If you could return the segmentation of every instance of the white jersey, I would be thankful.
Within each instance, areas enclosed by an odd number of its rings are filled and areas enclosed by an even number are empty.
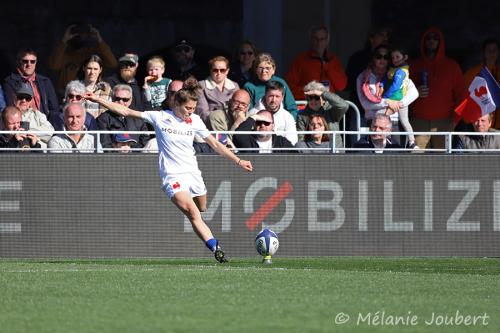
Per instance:
[[[205,125],[199,116],[195,114],[191,114],[191,123],[189,124],[182,119],[175,116],[172,110],[164,111],[146,111],[141,113],[144,120],[152,124],[155,130],[159,153],[159,169],[162,182],[165,182],[167,176],[184,173],[200,173],[195,155],[195,151],[193,147],[194,136],[198,135],[204,138],[210,135]]]

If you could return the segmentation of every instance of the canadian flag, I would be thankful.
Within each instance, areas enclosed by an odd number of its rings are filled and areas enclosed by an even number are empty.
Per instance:
[[[500,105],[500,87],[499,85],[486,67],[483,67],[478,76],[475,77],[469,88],[469,94],[465,100],[455,109],[455,113],[467,123],[471,123],[475,121],[479,118],[496,110]]]

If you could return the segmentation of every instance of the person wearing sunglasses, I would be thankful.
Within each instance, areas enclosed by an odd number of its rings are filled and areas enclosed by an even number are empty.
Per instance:
[[[85,85],[81,81],[77,80],[73,80],[68,83],[66,87],[64,96],[63,100],[63,104],[59,112],[50,114],[49,121],[53,126],[56,131],[64,130],[65,123],[64,122],[64,109],[66,104],[73,103],[79,103],[83,105],[85,101],[84,96],[86,92]],[[84,124],[86,129],[90,131],[98,130],[98,128],[96,120],[92,114],[87,111],[84,118]]]
[[[128,84],[132,89],[133,93],[133,97],[131,107],[132,109],[140,111],[145,111],[145,104],[143,90],[139,84],[136,78],[137,72],[139,65],[139,56],[134,53],[128,52],[119,58],[118,63],[118,70],[113,74],[105,78],[104,81],[108,83],[112,88],[118,84]]]
[[[229,60],[222,56],[217,56],[209,60],[210,76],[205,80],[199,81],[200,89],[200,95],[198,101],[196,112],[208,126],[209,116],[211,112],[224,107],[230,99],[234,92],[239,89],[239,85],[228,78],[229,68]]]
[[[57,96],[51,80],[47,77],[36,72],[38,57],[36,51],[29,49],[22,49],[17,53],[16,60],[16,68],[11,74],[4,79],[3,86],[5,91],[6,105],[15,105],[15,91],[22,85],[26,83],[30,85],[34,95],[30,107],[41,112],[48,118],[50,114],[59,112],[59,105]]]
[[[269,110],[262,110],[249,117],[236,128],[236,131],[253,131],[257,133],[253,134],[235,134],[233,137],[233,142],[237,149],[242,153],[255,153],[256,151],[260,154],[277,153],[297,153],[293,150],[281,150],[278,148],[294,148],[293,144],[286,138],[272,133],[258,133],[261,132],[274,132],[275,127],[273,115]]]
[[[254,43],[248,40],[245,40],[239,45],[235,59],[234,63],[229,74],[229,78],[237,83],[241,88],[247,82],[251,79],[252,73],[252,69],[258,52],[257,48]]]
[[[340,60],[338,56],[328,50],[330,42],[330,35],[328,29],[324,26],[311,28],[310,39],[310,49],[299,54],[293,61],[285,78],[289,84],[295,98],[301,100],[305,99],[303,88],[307,83],[315,80],[324,84],[329,91],[335,92],[344,90],[347,84],[347,78]]]
[[[29,83],[25,83],[18,88],[15,93],[15,106],[22,111],[22,121],[28,123],[30,131],[35,131],[46,132],[39,135],[40,143],[42,148],[47,148],[47,143],[50,139],[54,130],[53,126],[51,124],[48,120],[45,114],[39,111],[32,108],[32,101],[34,97],[34,94],[30,84]]]
[[[112,112],[105,112],[97,118],[98,129],[105,131],[118,131],[122,132],[129,131],[148,131],[146,124],[141,118],[131,117],[124,117]],[[133,94],[132,89],[129,85],[119,84],[112,89],[112,101],[117,104],[129,108],[132,103]],[[130,134],[133,139],[137,142],[132,143],[132,148],[143,148],[150,138],[149,134]],[[113,134],[101,134],[100,137],[101,144],[103,148],[113,148]]]
[[[175,45],[172,49],[172,53],[174,62],[170,65],[168,67],[167,77],[176,80],[184,81],[192,76],[199,81],[205,79],[208,75],[207,71],[205,66],[199,66],[195,60],[195,48],[191,41],[181,37],[174,45]]]
[[[330,131],[340,131],[339,122],[346,113],[349,108],[349,106],[346,101],[336,94],[328,91],[324,85],[317,81],[312,81],[303,87],[305,97],[306,95],[307,104],[304,110],[299,111],[297,119],[297,131],[305,131],[309,130],[308,125],[310,122],[310,117],[313,115],[321,115],[326,121]],[[335,144],[336,148],[342,148],[344,147],[341,135],[337,133],[335,137]],[[299,134],[299,140],[304,140],[305,136],[304,134]]]
[[[467,91],[463,74],[458,63],[445,54],[445,45],[444,34],[438,28],[432,27],[424,32],[421,39],[420,49],[421,53],[420,57],[409,63],[411,69],[410,78],[418,85],[419,97],[412,105],[410,111],[412,128],[417,132],[446,132],[452,130],[455,109],[466,97]],[[415,135],[416,145],[423,149],[428,148],[445,149],[446,136],[440,135]]]
[[[360,103],[364,110],[364,116],[369,127],[377,113],[390,113],[390,117],[392,122],[392,128],[396,131],[403,131],[399,124],[399,112],[400,108],[405,108],[418,98],[419,93],[413,81],[409,78],[406,93],[400,101],[383,97],[383,84],[386,80],[387,74],[389,67],[390,59],[389,46],[382,44],[375,48],[373,53],[371,62],[365,70],[357,76],[357,92]],[[392,137],[394,142],[399,144],[401,140],[398,135]]]

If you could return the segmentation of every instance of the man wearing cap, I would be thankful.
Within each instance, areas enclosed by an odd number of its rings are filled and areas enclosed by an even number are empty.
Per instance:
[[[4,79],[3,84],[5,95],[7,105],[15,105],[15,100],[16,90],[20,88],[23,84],[29,84],[33,92],[33,97],[30,103],[31,108],[38,110],[48,117],[52,113],[59,112],[59,104],[52,81],[47,77],[36,73],[37,55],[35,51],[30,49],[24,49],[18,52],[16,59],[17,64],[15,70],[8,76]]]
[[[113,135],[113,141],[112,148],[118,149],[120,149],[114,152],[127,153],[128,153],[132,151],[131,149],[135,147],[137,143],[137,142],[132,136],[127,133],[123,133],[121,134],[117,134]]]
[[[118,131],[122,132],[127,131],[148,131],[146,124],[142,119],[131,117],[124,117],[112,112],[104,112],[97,118],[97,122],[99,130],[108,131]],[[129,85],[123,84],[118,84],[113,88],[112,97],[113,102],[123,105],[129,108],[132,102],[132,89]],[[135,141],[131,143],[133,148],[142,148],[146,144],[150,137],[148,134],[131,134]],[[113,135],[109,134],[101,134],[100,137],[101,143],[103,148],[113,148]]]
[[[199,66],[194,60],[195,50],[192,44],[186,39],[180,39],[175,45],[173,49],[173,54],[174,62],[171,66],[167,66],[167,74],[166,76],[174,80],[179,80],[183,81],[187,79],[191,75],[195,77],[198,81],[206,79],[208,75],[208,69],[205,69]]]
[[[31,103],[34,96],[32,88],[29,84],[25,83],[18,88],[15,92],[15,106],[21,110],[22,114],[22,121],[29,123],[29,131],[42,131],[48,133],[41,134],[39,137],[41,141],[40,143],[43,149],[47,146],[47,143],[50,139],[54,130],[53,126],[49,122],[45,114],[32,108]],[[24,129],[28,130],[28,128]]]
[[[68,153],[77,152],[92,153],[94,150],[94,136],[86,133],[72,133],[70,134],[65,133],[61,134],[57,134],[52,137],[48,143],[48,148],[53,149],[48,151],[52,153]],[[72,102],[65,105],[63,109],[64,126],[63,130],[68,131],[86,131],[85,122],[86,112],[82,104],[78,102]]]
[[[118,84],[128,84],[132,89],[133,94],[132,103],[130,106],[131,109],[139,111],[145,111],[145,104],[143,98],[143,92],[141,87],[136,80],[136,76],[139,63],[139,58],[137,54],[131,53],[126,53],[121,57],[119,59],[119,67],[118,72],[106,78],[104,81],[108,82],[112,88]]]

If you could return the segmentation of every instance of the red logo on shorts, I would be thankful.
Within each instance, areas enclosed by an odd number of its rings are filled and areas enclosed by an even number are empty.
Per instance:
[[[173,184],[172,187],[174,190],[180,188],[180,186],[179,182],[177,182]]]

